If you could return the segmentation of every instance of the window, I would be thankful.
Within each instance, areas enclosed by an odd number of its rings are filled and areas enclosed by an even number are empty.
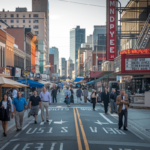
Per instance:
[[[19,14],[16,14],[17,19],[19,16]]]
[[[11,25],[11,29],[12,28],[15,26]]]
[[[23,25],[23,28],[25,28],[25,25]]]
[[[23,17],[25,17],[25,14],[23,14]]]
[[[29,14],[29,17],[31,17],[31,14]]]
[[[25,20],[23,20],[23,23],[25,23]]]
[[[31,28],[31,25],[29,25],[29,28]]]
[[[34,14],[33,17],[38,17],[38,14]]]
[[[10,17],[14,17],[14,14],[11,14]]]
[[[7,17],[7,14],[3,15],[6,17]]]
[[[31,20],[29,20],[29,23],[31,23]]]
[[[38,20],[34,20],[33,23],[38,23]]]
[[[38,29],[38,26],[36,25],[33,26],[34,29]]]
[[[7,23],[7,20],[4,20],[5,23]]]
[[[14,23],[14,20],[11,20],[11,23]]]
[[[39,31],[35,31],[35,35],[38,35],[39,33]]]
[[[17,23],[19,23],[19,20],[16,20]]]

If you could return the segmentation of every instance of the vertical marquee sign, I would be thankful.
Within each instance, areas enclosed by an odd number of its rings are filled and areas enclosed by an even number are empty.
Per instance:
[[[116,57],[118,46],[117,38],[116,37],[117,21],[118,21],[117,16],[118,16],[116,12],[116,0],[107,0],[107,60],[114,60],[115,56]]]

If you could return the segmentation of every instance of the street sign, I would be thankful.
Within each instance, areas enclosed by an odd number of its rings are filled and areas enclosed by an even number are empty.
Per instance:
[[[29,71],[24,71],[24,75],[28,76],[29,75]]]

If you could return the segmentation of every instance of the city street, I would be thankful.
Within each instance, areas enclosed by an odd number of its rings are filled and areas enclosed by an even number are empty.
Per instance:
[[[37,150],[71,150],[126,150],[150,150],[150,137],[147,136],[131,126],[128,127],[129,131],[118,130],[118,124],[117,115],[112,116],[104,114],[103,107],[98,104],[95,111],[92,110],[92,104],[84,104],[80,105],[76,104],[71,105],[68,109],[65,104],[61,103],[64,99],[64,92],[61,92],[58,96],[58,104],[52,104],[49,108],[49,112],[50,118],[49,123],[46,122],[42,123],[41,120],[40,111],[38,118],[38,124],[34,124],[33,118],[31,117],[25,121],[24,127],[21,132],[16,133],[15,129],[8,132],[7,142],[2,146],[0,150]],[[1,139],[5,139],[2,136]]]

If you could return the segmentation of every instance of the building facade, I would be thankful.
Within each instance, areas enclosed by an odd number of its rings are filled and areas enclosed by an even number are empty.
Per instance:
[[[74,66],[73,62],[69,57],[69,60],[67,62],[67,77],[73,78],[72,77],[72,71],[74,70]]]
[[[66,76],[66,59],[64,58],[60,58],[59,61],[59,65],[60,73],[60,77],[65,76]]]
[[[48,0],[32,0],[32,12],[28,12],[26,8],[16,8],[16,11],[14,12],[7,11],[7,13],[5,10],[1,12],[0,13],[0,19],[2,20],[11,27],[19,28],[21,27],[28,28],[32,28],[35,33],[35,35],[38,35],[39,39],[39,45],[38,45],[40,52],[40,57],[39,62],[40,60],[40,66],[39,68],[41,73],[46,73],[46,68],[43,67],[48,63],[49,63],[49,58],[48,54],[49,50],[49,17]],[[0,25],[1,26],[2,26],[1,22]],[[7,27],[6,25],[5,28]]]
[[[49,49],[49,54],[53,54],[54,56],[54,65],[57,65],[57,69],[56,73],[58,73],[59,65],[59,52],[58,48],[54,47],[53,47]]]

